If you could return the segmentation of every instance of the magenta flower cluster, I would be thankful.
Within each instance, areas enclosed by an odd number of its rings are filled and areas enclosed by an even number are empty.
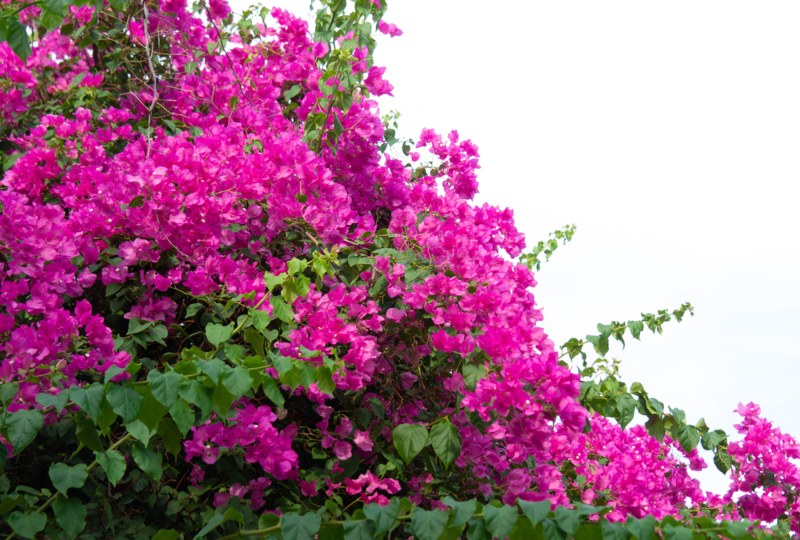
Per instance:
[[[189,13],[183,0],[160,0],[159,10],[126,21],[127,46],[142,49],[154,38],[169,45],[170,80],[154,80],[112,99],[48,113],[42,106],[56,92],[68,101],[75,92],[102,89],[110,76],[68,33],[50,32],[36,43],[26,63],[0,42],[0,116],[8,128],[11,164],[0,182],[0,381],[19,385],[8,411],[43,409],[39,394],[55,396],[113,371],[112,384],[143,376],[130,339],[135,324],[166,329],[147,346],[180,347],[182,325],[198,323],[187,304],[229,297],[285,323],[270,339],[267,357],[331,374],[332,386],[284,383],[277,362],[260,371],[286,400],[285,409],[255,392],[236,401],[228,415],[207,414],[190,428],[180,448],[195,485],[202,485],[223,457],[239,458],[258,472],[245,481],[225,484],[213,501],[222,507],[234,496],[267,510],[276,481],[290,481],[304,497],[349,497],[384,504],[398,492],[432,505],[445,494],[551,501],[556,505],[601,504],[614,507],[608,518],[679,515],[685,509],[770,522],[788,516],[797,531],[800,518],[798,444],[759,417],[758,406],[740,406],[742,439],[727,446],[734,463],[730,490],[723,497],[703,492],[690,472],[706,466],[695,450],[687,453],[673,439],[656,440],[641,425],[625,429],[585,409],[580,403],[581,377],[559,361],[559,351],[541,327],[532,271],[513,260],[526,247],[511,210],[475,204],[479,150],[453,130],[446,137],[426,128],[402,158],[380,148],[388,134],[372,96],[392,94],[383,67],[373,66],[367,45],[354,34],[326,43],[312,40],[307,23],[278,8],[271,11],[272,25],[256,24],[254,40],[235,40],[222,51],[216,29],[231,13],[225,0],[211,0],[205,19]],[[392,427],[402,424],[428,425],[444,416],[457,428],[461,447],[445,482],[419,467],[402,476],[382,455],[392,447]],[[285,295],[291,315],[277,313],[279,296],[263,278],[287,273],[292,259],[313,261],[314,254],[334,260],[296,295]],[[359,81],[348,106],[338,106],[329,98],[349,77]],[[78,28],[93,24],[94,7],[71,8],[66,21]],[[304,123],[321,117],[322,132],[337,131],[335,144],[304,132]],[[326,61],[345,51],[350,71],[328,74]],[[403,34],[395,25],[379,20],[377,30],[393,37]],[[419,151],[431,154],[436,166],[418,165]],[[23,9],[23,17],[37,17],[36,6]],[[176,362],[165,355],[162,368]]]

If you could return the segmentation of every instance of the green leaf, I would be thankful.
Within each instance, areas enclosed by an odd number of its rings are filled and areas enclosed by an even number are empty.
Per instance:
[[[5,17],[6,25],[6,40],[14,52],[23,60],[27,60],[31,53],[30,40],[27,33],[26,27],[14,16],[10,17]]]
[[[157,432],[161,437],[163,441],[165,450],[174,456],[177,456],[183,448],[183,438],[178,428],[172,419],[168,417],[163,417],[160,422],[157,428]]]
[[[543,534],[545,540],[564,540],[565,536],[560,528],[554,520],[548,518],[543,521],[541,525]]]
[[[656,416],[652,416],[645,424],[648,433],[659,441],[663,441],[666,433],[663,419]]]
[[[121,368],[122,367],[116,365],[112,365],[105,371],[103,379],[103,383],[106,384],[119,375],[125,372],[125,369]]]
[[[162,460],[161,454],[144,446],[141,442],[137,442],[132,445],[132,456],[138,467],[154,480],[159,481],[163,473]]]
[[[216,347],[218,347],[229,340],[233,334],[234,328],[234,324],[232,323],[225,325],[214,323],[210,323],[205,328],[205,334],[208,341]]]
[[[694,426],[684,425],[679,429],[678,436],[678,441],[683,449],[688,452],[696,448],[700,440],[700,436],[698,431]]]
[[[447,525],[448,519],[448,513],[438,510],[424,510],[416,506],[411,513],[411,522],[414,532],[414,536],[422,540],[437,540],[444,531]]]
[[[392,530],[397,522],[397,517],[400,511],[400,499],[394,498],[386,505],[381,505],[374,503],[365,505],[363,509],[366,517],[375,523],[375,534],[379,536],[384,535]]]
[[[620,426],[624,428],[626,426],[633,420],[636,408],[636,402],[631,394],[624,394],[617,397],[615,401],[617,411],[619,415],[618,419]]]
[[[722,430],[714,430],[706,433],[702,438],[702,447],[707,450],[711,450],[721,444],[727,440],[727,434]]]
[[[265,395],[276,405],[280,407],[283,407],[285,403],[285,399],[281,392],[277,382],[267,375],[262,382],[262,387]]]
[[[151,321],[143,321],[137,318],[131,318],[129,321],[127,335],[130,336],[145,332],[152,327],[154,323]]]
[[[223,514],[218,511],[212,517],[208,519],[205,526],[200,530],[194,538],[196,540],[204,538],[207,534],[217,528],[224,520]]]
[[[0,405],[8,405],[18,393],[19,389],[19,384],[4,382],[0,384]],[[45,400],[48,398],[53,398],[54,396],[47,394],[37,394],[37,402],[39,402],[39,396],[43,396]],[[43,407],[49,405],[42,403]],[[0,39],[3,36],[0,33]],[[0,22],[2,22],[2,18],[0,18]]]
[[[595,514],[599,513],[607,509],[607,507],[599,506],[594,506],[582,503],[577,503],[576,507],[577,515],[582,518]]]
[[[284,99],[288,101],[292,98],[297,95],[301,92],[301,88],[300,85],[295,84],[284,92]]]
[[[343,540],[345,539],[343,526],[341,524],[326,523],[321,526],[316,539],[320,540]]]
[[[283,273],[276,275],[266,272],[264,276],[265,284],[269,292],[272,292],[275,287],[283,284],[287,277],[288,277],[286,273]]]
[[[467,532],[467,540],[491,540],[492,536],[487,529],[484,520],[476,518],[472,518],[468,523]]]
[[[24,538],[33,539],[38,533],[44,529],[47,521],[46,516],[40,512],[35,512],[28,514],[18,511],[14,511],[8,518],[8,523],[16,534]]]
[[[287,262],[287,271],[290,276],[293,276],[302,272],[308,265],[308,261],[299,259],[297,258],[293,258]]]
[[[691,529],[681,525],[677,525],[667,524],[663,529],[665,536],[665,540],[692,540],[693,535]]]
[[[555,519],[561,529],[568,533],[568,535],[574,536],[580,522],[579,517],[576,511],[562,506],[556,508],[555,513]]]
[[[545,519],[551,510],[551,502],[548,500],[534,502],[526,501],[519,499],[517,503],[521,510],[528,518],[534,527]]]
[[[204,306],[200,303],[191,303],[187,308],[185,314],[186,319],[190,319],[196,316],[198,312],[202,310]]]
[[[70,399],[92,418],[96,423],[101,412],[105,391],[104,387],[99,384],[93,384],[83,388],[76,386],[71,387],[69,391]]]
[[[365,519],[360,520],[346,519],[344,523],[344,536],[345,540],[373,540],[375,532],[375,527],[373,522]]]
[[[212,403],[215,411],[219,416],[226,417],[231,407],[237,398],[229,392],[222,386],[216,386],[212,394]]]
[[[518,514],[515,508],[507,505],[497,507],[489,505],[484,505],[483,510],[484,519],[487,528],[493,537],[502,538],[506,538],[513,528],[518,518]]]
[[[720,448],[715,452],[713,461],[718,470],[726,474],[730,469],[732,465],[732,460],[726,449]]]
[[[242,396],[251,389],[253,380],[247,368],[238,365],[236,368],[225,370],[222,376],[222,384],[231,394],[238,398]]]
[[[586,341],[592,344],[594,348],[598,355],[604,357],[609,350],[609,345],[608,336],[601,335],[597,336],[593,335],[586,335]]]
[[[123,477],[126,469],[126,462],[121,453],[116,450],[109,450],[104,452],[95,452],[95,458],[105,473],[108,480],[113,486]]]
[[[49,476],[54,485],[59,492],[66,496],[69,488],[79,488],[83,486],[88,476],[88,472],[86,464],[80,464],[73,466],[66,465],[65,463],[53,463],[49,469]]]
[[[150,440],[155,432],[155,430],[146,425],[142,421],[137,419],[126,425],[127,432],[136,439],[144,444],[148,444]]]
[[[750,525],[749,523],[738,521],[730,522],[725,524],[725,528],[732,537],[737,540],[743,538],[747,536]]]
[[[205,417],[209,415],[213,407],[211,396],[211,391],[207,388],[198,380],[192,381],[184,381],[180,388],[179,393],[182,398],[199,408],[202,416]]]
[[[453,516],[450,523],[451,526],[458,526],[467,523],[475,513],[477,508],[477,501],[474,499],[460,502],[447,495],[443,500],[446,505],[453,509]]]
[[[621,524],[603,521],[601,525],[602,536],[603,540],[628,540],[630,534]]]
[[[281,522],[281,534],[285,540],[313,540],[321,525],[321,515],[314,513],[310,513],[302,515],[292,512],[283,515]]]
[[[417,424],[400,424],[392,431],[393,443],[403,461],[407,464],[425,447],[428,442],[428,433],[425,426]]]
[[[151,387],[144,387],[144,398],[138,418],[132,422],[128,423],[126,427],[130,426],[138,421],[146,426],[151,431],[156,428],[168,410],[153,394]]]
[[[174,529],[160,529],[152,538],[151,540],[177,540],[181,538],[182,534],[178,531]]]
[[[194,424],[195,420],[195,415],[193,410],[182,399],[175,402],[169,410],[170,415],[174,421],[182,436],[185,436]]]
[[[62,0],[45,0],[39,20],[40,24],[50,31],[58,27],[63,20],[66,14],[66,6]]]
[[[581,522],[575,534],[575,540],[603,540],[601,524],[592,522]]]
[[[130,422],[136,419],[140,411],[143,400],[142,396],[129,386],[122,386],[114,385],[109,388],[106,394],[106,398],[114,411],[116,413],[122,417],[124,423]]]
[[[314,379],[320,392],[332,396],[336,388],[331,371],[328,367],[323,366],[314,370]]]
[[[266,330],[267,326],[271,320],[270,314],[265,311],[259,310],[250,310],[249,314],[253,322],[253,325],[257,330],[262,331]]]
[[[69,397],[69,393],[65,391],[61,391],[56,395],[41,393],[36,396],[36,401],[44,408],[53,407],[57,412],[61,412],[66,406]]]
[[[104,449],[98,433],[95,424],[83,415],[75,415],[76,431],[76,435],[80,443],[84,446],[96,452],[102,452]]]
[[[462,447],[460,435],[457,428],[449,420],[435,424],[431,429],[429,438],[432,448],[443,464],[447,467],[460,455]]]
[[[509,535],[509,540],[529,540],[537,538],[536,531],[527,517],[523,515],[519,517],[514,527]],[[590,540],[588,539],[578,539],[581,540]]]
[[[43,427],[44,419],[43,415],[40,411],[34,410],[19,410],[9,415],[6,420],[7,434],[7,438],[12,447],[15,455],[19,455],[35,438],[39,431]]]
[[[629,516],[625,525],[626,529],[638,540],[649,540],[654,537],[654,531],[657,524],[655,517],[648,515],[641,519],[638,519],[632,516]]]
[[[58,497],[53,503],[53,511],[57,522],[68,535],[74,538],[85,528],[87,512],[86,508],[78,499]]]
[[[627,325],[633,337],[638,340],[640,339],[640,335],[644,328],[644,323],[641,321],[627,321]]]
[[[290,324],[294,322],[294,314],[291,308],[281,296],[272,296],[269,303],[273,306],[273,315],[285,323]]]
[[[153,396],[159,402],[166,408],[172,407],[179,397],[179,390],[180,384],[183,378],[180,374],[174,371],[169,371],[164,373],[154,370],[148,373],[147,380],[150,386]]]

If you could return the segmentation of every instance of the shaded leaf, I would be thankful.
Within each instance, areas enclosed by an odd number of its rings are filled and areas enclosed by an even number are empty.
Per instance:
[[[153,397],[166,408],[172,407],[179,398],[179,390],[180,384],[183,378],[180,374],[174,371],[169,371],[164,373],[154,370],[149,372],[147,378]]]
[[[211,323],[205,327],[205,334],[208,342],[217,347],[226,342],[230,339],[234,330],[233,322],[226,325]]]
[[[453,516],[451,520],[450,525],[456,526],[465,524],[471,519],[477,508],[477,501],[474,499],[460,502],[447,495],[443,500],[444,503],[453,509]]]
[[[365,505],[363,510],[368,519],[375,523],[375,535],[383,535],[392,530],[397,520],[400,509],[400,500],[396,498],[392,498],[388,504],[384,505],[380,505],[376,503]]]
[[[555,519],[561,529],[568,533],[569,535],[574,536],[580,522],[577,512],[571,509],[561,506],[556,508],[555,513]]]
[[[53,512],[58,523],[69,536],[74,538],[85,528],[87,512],[86,508],[78,499],[58,497],[53,503]]]
[[[638,519],[632,516],[629,516],[625,525],[626,529],[638,540],[649,540],[654,537],[654,531],[658,521],[652,516],[646,516],[642,519]]]
[[[122,417],[124,423],[130,422],[136,419],[139,413],[144,398],[129,386],[120,386],[114,385],[107,390],[106,394],[106,398],[114,411],[116,413]]]
[[[49,476],[54,485],[59,492],[66,496],[67,492],[70,488],[79,488],[83,486],[88,476],[87,465],[82,463],[74,466],[70,466],[64,463],[53,463],[49,469]]]
[[[414,532],[414,536],[422,540],[437,540],[444,531],[447,525],[448,517],[448,513],[438,510],[424,510],[416,506],[411,513],[411,522]]]
[[[628,540],[630,534],[621,524],[603,521],[601,525],[602,535],[603,540]]]
[[[39,431],[43,427],[44,419],[43,414],[37,410],[19,410],[9,415],[6,420],[7,438],[13,449],[15,455],[21,453],[35,438]]]
[[[440,422],[431,427],[429,438],[433,450],[445,466],[449,466],[460,454],[462,448],[460,435],[457,428],[448,420],[445,422]]]
[[[400,424],[392,431],[393,439],[393,443],[399,454],[405,463],[409,463],[426,445],[428,441],[428,434],[427,430],[424,426],[417,424]]]
[[[300,515],[291,511],[290,513],[284,514],[281,520],[281,531],[282,535],[285,540],[313,540],[321,525],[321,518],[319,514],[311,513]]]
[[[677,525],[667,524],[663,529],[665,540],[692,540],[693,535],[691,529],[681,525]]]
[[[14,16],[4,18],[6,23],[5,34],[5,38],[14,52],[23,60],[27,60],[31,53],[30,39],[28,38],[26,27]]]
[[[169,413],[183,437],[185,436],[194,424],[195,418],[195,412],[182,400],[177,400],[169,410]]]
[[[551,510],[551,502],[548,500],[533,502],[521,500],[518,500],[517,503],[521,510],[528,518],[531,522],[533,526],[535,526],[545,519]]]
[[[273,308],[273,314],[280,320],[286,323],[290,323],[294,322],[294,314],[291,308],[281,296],[274,296],[269,300]]]
[[[344,536],[345,540],[373,540],[374,536],[375,526],[373,522],[365,519],[360,520],[346,519],[344,523]]]
[[[46,524],[46,516],[40,512],[24,513],[20,511],[14,511],[8,518],[8,523],[16,534],[22,537],[31,539],[35,538],[36,534],[43,530]]]
[[[253,382],[253,379],[248,370],[242,366],[237,366],[235,368],[224,370],[222,377],[222,384],[235,397],[240,397],[250,390]]]
[[[483,510],[484,519],[487,529],[493,537],[503,538],[507,537],[515,525],[518,518],[517,510],[513,507],[506,505],[498,507],[488,505],[484,505]]]
[[[134,460],[138,467],[154,480],[159,481],[163,473],[162,460],[161,454],[144,446],[141,442],[137,442],[132,445],[131,453]]]
[[[93,384],[83,388],[76,386],[71,387],[69,391],[70,399],[92,418],[96,422],[101,412],[105,391],[103,386],[99,384]]]
[[[110,450],[103,452],[95,452],[95,458],[105,473],[108,480],[114,486],[124,475],[126,468],[126,462],[121,453],[116,450]]]

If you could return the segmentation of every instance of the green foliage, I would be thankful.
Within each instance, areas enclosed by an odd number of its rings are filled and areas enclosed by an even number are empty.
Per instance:
[[[573,224],[567,225],[549,234],[549,238],[538,242],[529,253],[522,254],[519,258],[520,262],[524,264],[533,270],[539,271],[543,262],[549,261],[552,256],[559,247],[565,245],[571,241],[577,227]]]
[[[445,466],[449,466],[461,453],[461,438],[458,429],[448,420],[435,424],[431,428],[429,436],[430,443],[435,453]]]
[[[429,436],[428,431],[425,426],[414,424],[401,424],[394,428],[392,435],[395,448],[405,463],[409,463],[429,442]]]
[[[618,360],[606,356],[609,352],[611,342],[615,341],[625,347],[625,336],[629,335],[638,340],[645,327],[653,333],[662,334],[664,323],[674,320],[680,323],[687,314],[693,316],[695,310],[691,304],[686,303],[671,311],[663,309],[653,313],[641,313],[641,319],[597,325],[598,334],[587,335],[584,339],[572,338],[561,346],[561,358],[580,359],[581,363],[578,367],[582,375],[581,402],[587,409],[616,420],[623,427],[631,423],[637,413],[646,418],[645,425],[649,433],[661,441],[667,433],[688,452],[701,444],[704,449],[713,451],[715,465],[722,472],[727,472],[731,465],[727,450],[728,435],[720,429],[710,430],[702,418],[692,425],[686,422],[685,414],[681,409],[665,407],[662,401],[650,396],[641,383],[635,382],[629,386],[619,379]],[[590,345],[598,357],[589,363],[586,345]]]

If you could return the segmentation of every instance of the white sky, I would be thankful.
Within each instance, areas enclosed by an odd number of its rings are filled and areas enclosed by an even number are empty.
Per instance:
[[[382,40],[375,58],[396,90],[384,107],[401,111],[401,131],[415,138],[424,126],[446,133],[453,128],[480,146],[480,201],[514,208],[517,224],[532,244],[565,224],[576,223],[578,235],[537,274],[536,298],[545,315],[544,327],[557,343],[595,331],[595,323],[628,319],[690,301],[696,308],[696,317],[666,325],[664,336],[643,335],[643,342],[615,349],[627,381],[641,381],[652,396],[684,409],[690,422],[704,416],[710,426],[732,432],[737,402],[755,401],[780,428],[800,437],[798,406],[800,373],[800,215],[797,183],[800,169],[800,3],[792,1],[674,0],[667,2],[609,0],[515,1],[393,0],[385,19],[404,30],[403,37]],[[308,1],[275,1],[301,15],[307,13]],[[724,490],[725,480],[714,473],[703,478],[705,487]]]

